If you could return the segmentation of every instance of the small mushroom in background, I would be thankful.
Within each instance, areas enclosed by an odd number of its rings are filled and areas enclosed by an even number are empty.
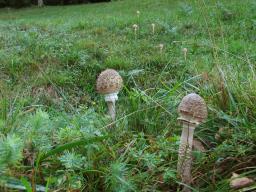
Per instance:
[[[191,174],[192,156],[192,152],[193,140],[194,129],[207,118],[207,107],[205,102],[203,98],[202,98],[198,95],[194,93],[192,93],[185,96],[178,107],[178,112],[180,116],[178,119],[181,123],[183,127],[182,130],[181,140],[180,142],[178,159],[177,172],[179,178],[180,176],[182,183],[186,184],[182,187],[184,192],[188,192],[192,190],[188,187],[191,183],[192,179]]]
[[[182,51],[183,52],[185,61],[187,60],[187,55],[188,49],[187,48],[183,48]]]
[[[135,37],[137,35],[138,27],[138,25],[137,24],[133,24],[132,28],[133,26]]]
[[[115,103],[118,99],[118,94],[121,89],[123,85],[123,81],[121,76],[120,76],[118,72],[112,69],[107,69],[100,73],[100,74],[98,77],[96,85],[97,92],[104,95],[105,97],[105,101],[107,102],[109,114],[114,122],[116,114],[115,111]]]
[[[253,184],[254,182],[255,181],[251,179],[246,177],[240,177],[238,174],[234,173],[233,172],[230,183],[230,188],[233,189],[241,189],[249,186]]]
[[[162,44],[158,44],[160,45],[158,46],[160,50],[160,54],[161,53],[163,52],[164,44],[160,43]]]
[[[136,12],[137,14],[138,19],[140,15],[140,11],[138,9]]]

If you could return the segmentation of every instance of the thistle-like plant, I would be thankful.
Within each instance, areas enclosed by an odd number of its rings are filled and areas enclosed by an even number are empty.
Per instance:
[[[21,138],[15,135],[8,135],[5,137],[0,138],[0,172],[4,171],[4,170],[7,166],[16,164],[17,163],[22,159],[22,151],[24,146],[22,141]]]
[[[105,178],[105,182],[107,186],[107,189],[111,190],[109,191],[119,192],[134,191],[134,186],[130,180],[128,178],[128,172],[127,165],[124,163],[119,162],[115,162],[110,165],[110,166],[107,174]]]
[[[40,110],[39,109],[36,113],[28,117],[27,121],[25,124],[19,131],[20,134],[23,135],[23,138],[26,138],[26,143],[29,144],[33,144],[37,150],[44,150],[42,151],[49,150],[52,146],[52,135],[55,130],[51,121],[48,113],[44,111]]]
[[[64,165],[66,169],[71,169],[75,170],[83,168],[85,165],[85,157],[81,156],[83,155],[77,154],[73,151],[74,152],[65,151],[64,153],[59,159],[62,164],[63,165]]]

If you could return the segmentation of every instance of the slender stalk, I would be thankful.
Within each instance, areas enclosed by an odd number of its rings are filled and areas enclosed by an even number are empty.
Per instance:
[[[187,60],[187,50],[188,52],[187,48],[183,48],[183,52],[185,61]]]
[[[115,121],[116,114],[115,109],[115,101],[109,101],[107,102],[108,108],[108,112],[111,117],[112,121]]]
[[[152,25],[152,32],[154,36],[155,33],[155,24],[154,23],[150,24]]]
[[[196,125],[187,122],[183,122],[183,127],[182,131],[180,147],[179,148],[178,165],[177,167],[178,175],[181,179],[183,184],[190,185],[192,180],[191,174],[192,154],[193,137],[195,126]],[[185,192],[189,192],[192,190],[186,186],[184,186],[183,191]]]
[[[42,7],[44,5],[43,0],[38,0],[38,7]]]

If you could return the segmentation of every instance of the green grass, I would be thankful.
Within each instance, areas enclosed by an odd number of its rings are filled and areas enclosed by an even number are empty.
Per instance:
[[[193,165],[194,187],[195,191],[229,191],[229,179],[233,171],[256,179],[256,108],[255,104],[256,98],[256,2],[251,0],[240,1],[236,0],[209,1],[199,0],[184,1],[166,0],[125,0],[106,3],[74,6],[14,9],[0,9],[0,166],[1,182],[21,186],[25,183],[29,189],[40,186],[50,190],[107,191],[177,191],[179,182],[176,176],[177,153],[181,128],[177,121],[177,107],[182,97],[191,92],[196,92],[204,98],[208,106],[209,115],[207,121],[196,129],[195,137],[201,141],[207,149],[206,153],[194,152],[195,159]],[[110,129],[110,119],[106,114],[106,106],[103,97],[95,92],[95,83],[98,73],[107,68],[113,68],[119,71],[124,80],[124,89],[119,93],[117,122]],[[137,24],[139,28],[136,36],[132,28],[132,24]],[[188,48],[187,60],[184,59],[182,48]],[[156,24],[156,30],[153,36],[151,27],[152,22]],[[94,140],[95,135],[102,136],[103,140]],[[164,44],[163,53],[159,49],[159,44]],[[46,158],[39,162],[41,156]],[[141,13],[138,18],[137,9]]]

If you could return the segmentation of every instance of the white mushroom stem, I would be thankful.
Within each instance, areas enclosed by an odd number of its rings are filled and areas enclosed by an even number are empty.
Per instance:
[[[111,102],[107,102],[108,108],[108,112],[111,117],[112,120],[115,121],[115,115],[116,117],[115,108],[115,101]]]
[[[134,33],[136,37],[137,35],[137,29],[139,28],[135,27],[134,29]]]
[[[105,97],[105,101],[107,102],[108,108],[108,112],[112,120],[115,121],[116,114],[115,109],[115,103],[117,99],[118,101],[118,92],[114,93],[106,94]]]
[[[196,128],[196,124],[183,121],[182,123],[183,125],[182,133],[181,137],[181,141],[179,149],[178,163],[177,170],[178,174],[182,181],[185,185],[190,185],[192,180],[191,174],[192,154],[193,137],[195,126]],[[192,190],[186,186],[184,186],[183,190],[184,192],[188,192]]]
[[[155,25],[156,24],[152,23],[152,32],[154,35],[155,31]]]

